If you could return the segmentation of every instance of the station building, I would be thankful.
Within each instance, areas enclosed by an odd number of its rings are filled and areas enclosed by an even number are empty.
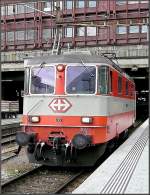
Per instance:
[[[23,58],[51,54],[52,47],[54,42],[54,38],[56,30],[57,21],[56,16],[58,7],[60,8],[59,23],[62,23],[61,34],[61,46],[63,51],[75,49],[81,50],[88,49],[97,54],[108,52],[115,52],[119,63],[123,69],[124,67],[129,74],[129,75],[135,79],[137,87],[137,91],[148,90],[148,45],[149,39],[148,35],[149,11],[149,0],[137,0],[133,1],[127,0],[64,0],[60,1],[56,0],[34,1],[33,2],[18,0],[1,0],[1,50],[2,72],[2,99],[19,99],[20,105],[20,114],[22,111],[23,79],[24,75],[23,68]]]

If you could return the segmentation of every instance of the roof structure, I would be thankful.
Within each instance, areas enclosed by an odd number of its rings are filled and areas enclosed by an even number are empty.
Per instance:
[[[38,57],[30,58],[25,59],[25,66],[41,65],[45,64],[54,63],[62,64],[62,63],[66,64],[71,63],[79,63],[84,65],[88,63],[101,63],[108,64],[115,68],[116,70],[122,74],[124,74],[127,78],[132,80],[119,66],[119,65],[115,63],[110,59],[106,57],[99,55],[93,55],[88,52],[87,50],[87,54],[85,50],[85,52],[78,52],[74,51],[76,52],[67,53],[64,55],[56,55],[42,56]]]

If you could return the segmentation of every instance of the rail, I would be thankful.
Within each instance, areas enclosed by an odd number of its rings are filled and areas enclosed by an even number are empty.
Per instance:
[[[6,187],[11,184],[19,180],[20,179],[21,179],[31,174],[44,167],[45,166],[41,165],[39,166],[24,173],[20,175],[5,182],[2,182],[1,186],[2,190],[5,186]]]
[[[66,180],[64,184],[63,184],[54,192],[52,193],[57,194],[62,192],[62,190],[63,190],[71,183],[85,172],[83,171],[81,171],[76,174],[72,176],[67,180]]]

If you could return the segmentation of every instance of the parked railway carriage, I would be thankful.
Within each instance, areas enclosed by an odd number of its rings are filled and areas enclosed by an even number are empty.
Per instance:
[[[134,124],[136,116],[135,87],[134,82],[116,65],[112,61],[105,57],[99,56],[92,56],[84,54],[72,55],[74,54],[63,55],[44,57],[39,57],[25,60],[25,73],[24,102],[22,126],[23,126],[23,132],[17,134],[16,139],[17,142],[20,146],[27,145],[27,152],[30,162],[38,163],[53,166],[92,166],[114,140],[122,135],[124,135],[128,128]]]

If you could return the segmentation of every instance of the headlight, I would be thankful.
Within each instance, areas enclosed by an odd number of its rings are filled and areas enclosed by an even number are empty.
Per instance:
[[[34,123],[38,123],[40,121],[40,117],[38,116],[31,116],[30,119],[30,121]]]
[[[82,123],[86,123],[89,124],[93,122],[93,118],[91,117],[82,117],[81,121]]]

